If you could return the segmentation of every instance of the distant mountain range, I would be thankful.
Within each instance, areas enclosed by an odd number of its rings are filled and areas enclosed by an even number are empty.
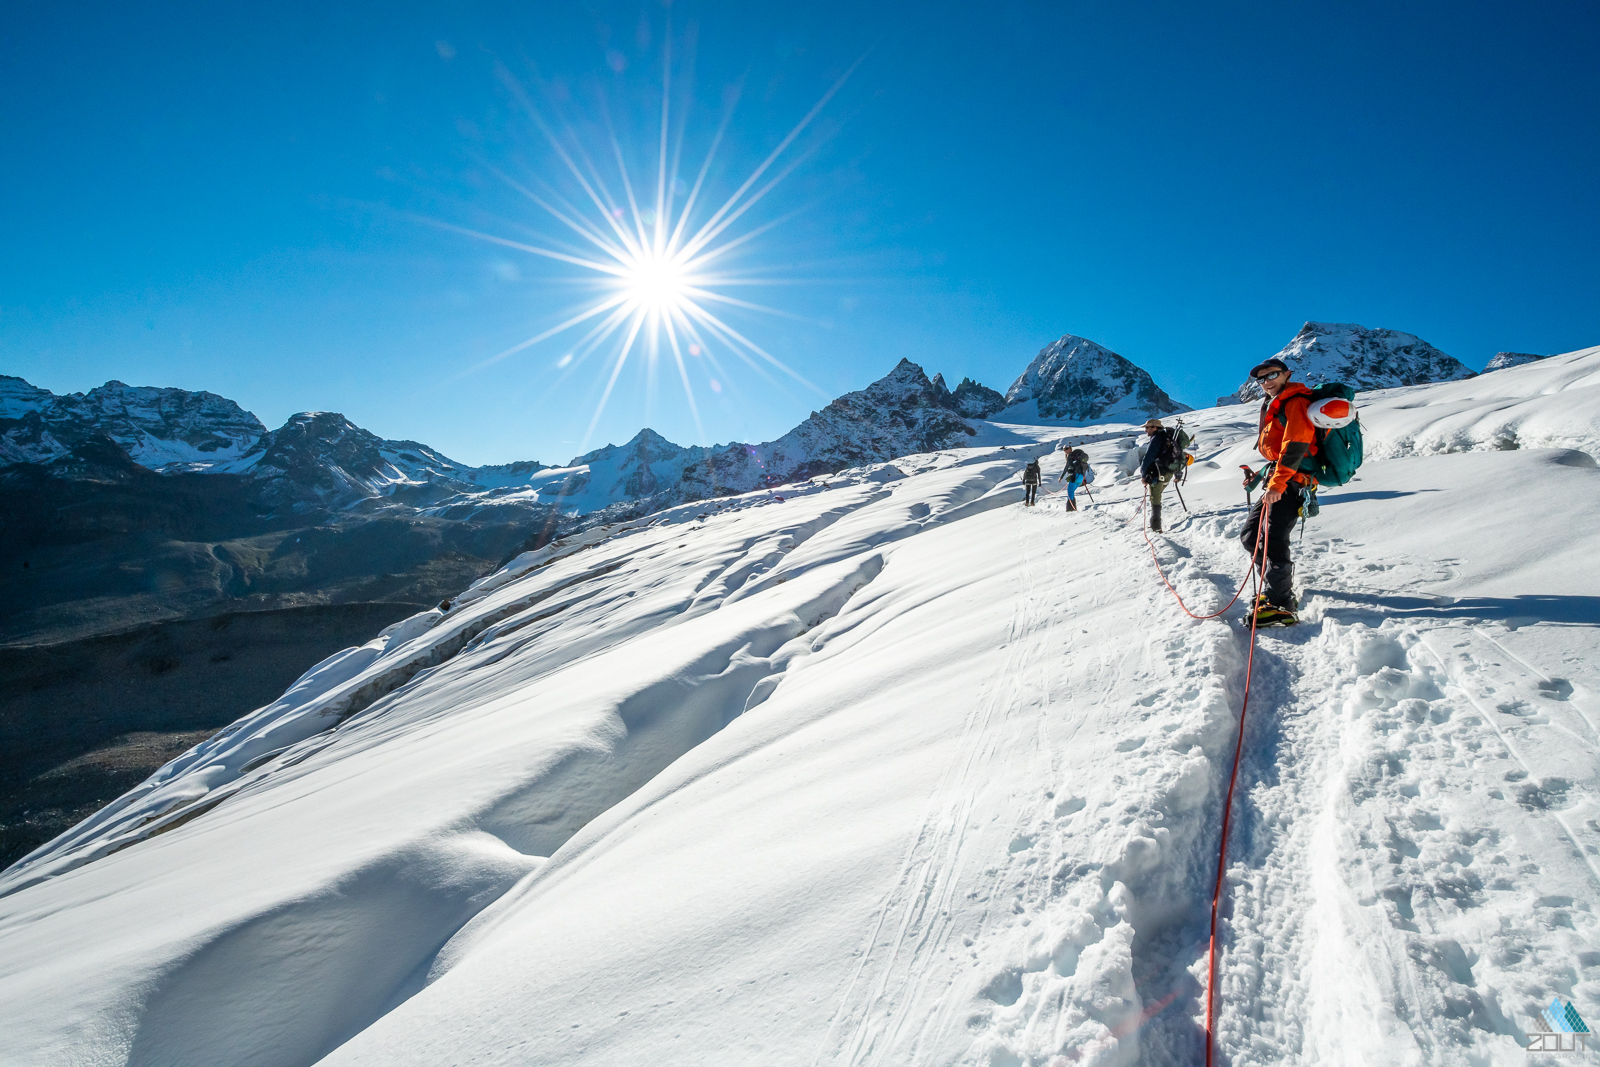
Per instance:
[[[515,550],[585,526],[629,518],[680,503],[741,493],[961,443],[976,432],[970,422],[1003,406],[999,393],[966,379],[953,391],[904,359],[880,381],[838,398],[772,442],[684,447],[646,428],[622,445],[606,445],[554,467],[533,460],[473,468],[417,441],[382,439],[334,412],[302,412],[270,431],[250,412],[214,393],[110,383],[84,393],[58,396],[17,377],[0,376],[0,525],[19,567],[6,569],[2,583],[12,607],[0,629],[0,644],[78,638],[218,611],[255,611],[357,602],[426,603],[462,586]]]
[[[503,555],[587,526],[630,519],[681,503],[756,491],[905,455],[961,445],[975,433],[974,420],[1092,422],[1142,420],[1191,410],[1163,391],[1145,370],[1094,341],[1068,334],[1044,347],[1003,394],[966,377],[954,389],[906,359],[865,389],[842,395],[774,441],[681,446],[646,428],[624,444],[603,446],[556,466],[530,460],[474,468],[417,441],[382,439],[334,412],[301,412],[273,431],[235,402],[212,393],[111,383],[61,397],[18,378],[0,375],[0,530],[28,570],[7,575],[13,609],[0,627],[0,643],[83,636],[216,610],[258,610],[370,601],[425,602],[498,562]],[[1473,372],[1414,335],[1347,324],[1307,323],[1280,354],[1306,382],[1340,379],[1363,389],[1467,377]],[[360,527],[381,519],[385,551],[355,550],[378,535]],[[1251,381],[1220,402],[1243,402],[1259,395]],[[1490,367],[1538,358],[1503,352]],[[77,577],[51,582],[57,567],[73,570]]]
[[[252,516],[250,533],[377,518],[498,524],[517,523],[551,536],[576,524],[615,521],[684,502],[746,492],[908,454],[958,445],[973,433],[972,420],[1137,421],[1191,410],[1163,391],[1144,369],[1093,341],[1068,333],[1041,350],[1003,395],[967,377],[953,390],[906,359],[865,389],[841,396],[778,439],[754,444],[679,446],[647,428],[622,445],[606,445],[555,467],[532,460],[473,468],[417,441],[381,439],[334,412],[301,412],[273,431],[233,401],[213,393],[109,383],[85,393],[58,396],[16,377],[0,376],[0,488],[37,483],[40,476],[88,485],[116,482],[132,493],[134,467],[169,478],[204,475],[215,490]],[[1469,377],[1472,371],[1414,335],[1347,324],[1308,323],[1280,353],[1303,381],[1341,380],[1365,389]],[[1248,381],[1219,404],[1258,398],[1259,387]],[[1539,357],[1502,352],[1490,369]]]
[[[32,465],[56,477],[102,480],[119,464],[112,454],[162,475],[231,476],[267,521],[348,519],[363,515],[412,513],[456,520],[527,521],[534,517],[586,515],[612,508],[662,507],[690,500],[733,494],[954,444],[975,432],[965,419],[982,417],[1002,407],[1001,395],[968,379],[953,392],[904,359],[888,375],[863,390],[843,395],[773,442],[684,447],[646,428],[624,445],[607,445],[554,467],[531,461],[473,468],[416,441],[381,439],[334,412],[301,412],[272,432],[236,403],[214,394],[171,388],[133,387],[114,381],[83,394],[57,396],[15,377],[0,377],[0,466]]]

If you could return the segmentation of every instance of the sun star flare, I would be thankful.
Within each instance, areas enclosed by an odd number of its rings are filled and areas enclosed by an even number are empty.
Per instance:
[[[716,306],[788,316],[784,311],[727,295],[726,288],[779,282],[760,270],[745,277],[728,271],[732,254],[793,216],[792,212],[752,226],[749,214],[805,157],[777,164],[855,70],[854,65],[841,76],[724,202],[712,212],[697,211],[738,97],[733,94],[692,184],[676,176],[683,149],[685,122],[670,122],[672,57],[670,46],[664,54],[658,143],[653,178],[646,186],[629,173],[622,144],[606,122],[610,143],[593,153],[569,122],[562,137],[519,81],[501,65],[500,77],[564,167],[580,195],[567,197],[545,180],[523,182],[490,166],[497,176],[569,232],[569,241],[539,245],[443,223],[435,223],[472,237],[587,271],[601,297],[566,309],[563,320],[478,364],[476,370],[579,328],[587,329],[556,363],[564,378],[600,352],[609,372],[583,441],[587,444],[625,367],[636,353],[647,362],[652,383],[659,360],[671,359],[696,429],[703,433],[690,366],[704,363],[698,374],[715,394],[731,377],[716,353],[730,354],[772,383],[772,369],[820,394],[824,392],[710,309]],[[609,157],[615,191],[594,160]]]

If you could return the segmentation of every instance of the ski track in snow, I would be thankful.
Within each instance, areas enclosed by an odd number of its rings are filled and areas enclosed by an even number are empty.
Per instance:
[[[426,612],[316,666],[280,700],[241,720],[0,877],[0,1064],[707,1063],[1049,1065],[1194,1064],[1202,1059],[1208,905],[1250,637],[1242,602],[1216,621],[1188,619],[1159,580],[1141,533],[1130,428],[989,427],[973,448],[914,456],[771,494],[691,505],[529,552],[461,596],[450,613]],[[1532,1012],[1559,993],[1593,1022],[1600,1010],[1600,586],[1595,585],[1600,349],[1471,379],[1366,396],[1370,462],[1295,542],[1303,625],[1259,634],[1219,928],[1217,1047],[1223,1064],[1553,1064],[1567,1060],[1523,1051]],[[1222,607],[1246,570],[1236,464],[1250,461],[1253,408],[1192,413],[1200,460],[1154,553],[1183,599],[1201,614]],[[1019,470],[1066,435],[1085,444],[1100,475],[1092,505],[1068,515],[1062,494],[1022,509]],[[1565,504],[1559,531],[1529,527],[1551,498]],[[1502,486],[1493,514],[1462,486]]]

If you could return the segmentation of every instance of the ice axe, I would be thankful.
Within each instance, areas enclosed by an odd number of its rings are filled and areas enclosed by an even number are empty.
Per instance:
[[[1240,468],[1244,473],[1244,487],[1247,497],[1247,509],[1253,506],[1252,495],[1253,489],[1258,486],[1263,479],[1263,473],[1253,470],[1249,465],[1241,464]]]

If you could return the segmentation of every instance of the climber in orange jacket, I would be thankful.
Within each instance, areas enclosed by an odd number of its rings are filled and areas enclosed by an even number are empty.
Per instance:
[[[1256,626],[1284,626],[1296,624],[1298,606],[1292,589],[1293,565],[1290,555],[1290,536],[1301,511],[1305,489],[1314,484],[1310,475],[1299,471],[1304,460],[1316,453],[1315,430],[1307,414],[1310,391],[1304,384],[1290,381],[1292,372],[1282,360],[1272,358],[1252,368],[1251,377],[1260,383],[1266,395],[1261,406],[1257,449],[1273,465],[1262,495],[1251,511],[1240,538],[1246,550],[1255,553],[1263,515],[1267,517],[1267,542],[1262,566],[1265,589],[1257,599]]]

